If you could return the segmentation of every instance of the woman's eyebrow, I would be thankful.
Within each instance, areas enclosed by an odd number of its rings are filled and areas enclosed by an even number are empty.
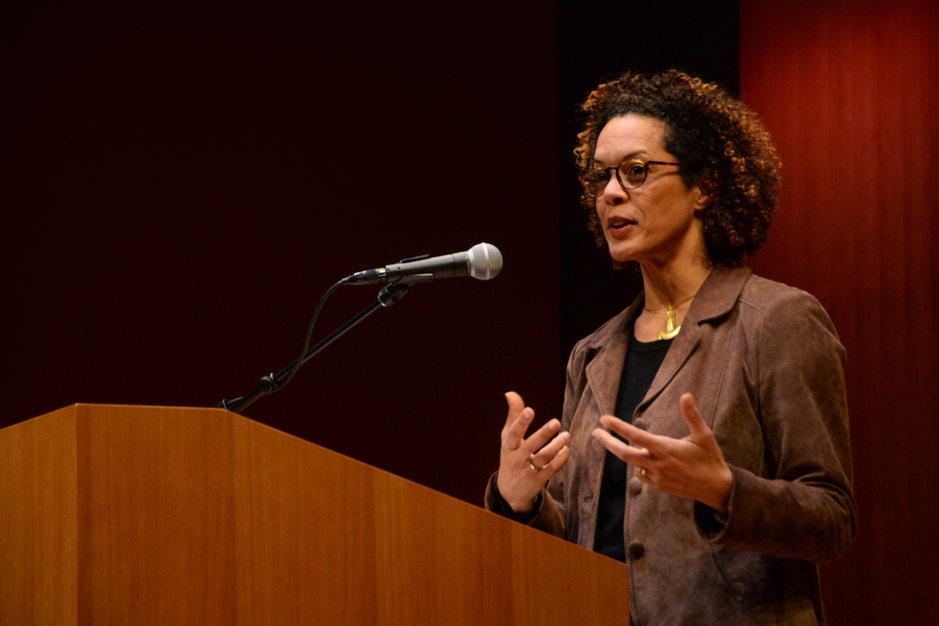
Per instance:
[[[620,159],[617,164],[621,163],[624,161],[635,158],[640,155],[649,155],[645,150],[637,150],[632,152],[631,152]],[[596,165],[605,165],[604,162],[594,157],[593,162]]]

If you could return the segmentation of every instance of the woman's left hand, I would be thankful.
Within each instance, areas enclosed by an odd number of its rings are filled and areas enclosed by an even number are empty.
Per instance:
[[[692,394],[686,393],[680,397],[679,405],[682,416],[690,431],[689,435],[681,439],[651,434],[610,415],[601,416],[600,421],[605,427],[618,433],[631,444],[626,444],[601,428],[595,429],[592,434],[609,450],[620,459],[637,468],[636,475],[658,489],[686,499],[699,501],[720,512],[726,511],[733,480],[731,472],[712,432],[704,422],[694,402]]]

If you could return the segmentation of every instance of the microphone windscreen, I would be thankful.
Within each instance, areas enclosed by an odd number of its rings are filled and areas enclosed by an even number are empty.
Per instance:
[[[498,248],[491,244],[487,243],[479,243],[468,250],[469,255],[470,275],[475,278],[482,280],[488,280],[498,275],[502,268],[503,261],[501,253]]]

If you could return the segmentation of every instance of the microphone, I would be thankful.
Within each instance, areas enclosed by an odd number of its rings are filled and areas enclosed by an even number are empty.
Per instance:
[[[428,258],[427,255],[404,260],[384,267],[356,272],[344,279],[346,284],[363,285],[398,281],[403,283],[427,282],[442,278],[469,276],[482,280],[488,280],[498,275],[502,267],[502,255],[498,248],[489,243],[480,243],[465,251]]]

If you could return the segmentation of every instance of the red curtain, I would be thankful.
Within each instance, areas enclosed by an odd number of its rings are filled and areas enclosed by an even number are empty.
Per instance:
[[[939,511],[939,465],[936,461],[939,371],[936,326],[939,231],[935,222],[939,181],[937,102],[939,98],[939,8],[929,1],[876,2],[869,0],[832,2],[745,0],[741,3],[741,95],[763,118],[774,137],[784,163],[783,199],[766,246],[752,263],[758,273],[801,287],[817,296],[830,313],[848,350],[848,383],[859,528],[856,542],[847,557],[824,569],[824,592],[829,620],[835,624],[921,624],[938,622],[939,556],[936,522]]]

